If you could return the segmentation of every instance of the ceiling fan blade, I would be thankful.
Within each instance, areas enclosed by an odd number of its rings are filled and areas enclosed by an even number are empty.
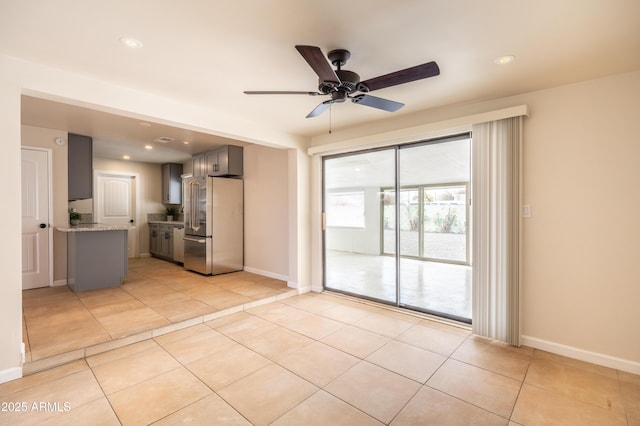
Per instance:
[[[397,102],[373,96],[364,94],[359,94],[359,95],[352,97],[352,102],[363,105],[387,111],[394,112],[398,110],[404,106],[404,104]]]
[[[298,91],[244,91],[243,93],[251,95],[282,95],[280,94],[289,95],[293,95],[297,94],[313,96],[321,95],[323,94],[318,92]]]
[[[319,77],[322,82],[330,82],[335,83],[336,86],[340,84],[340,80],[330,65],[319,47],[314,46],[296,45],[295,47]]]
[[[363,84],[371,91],[406,83],[434,76],[439,75],[440,71],[438,65],[434,62],[429,62],[424,64],[398,71],[361,82]]]
[[[327,100],[329,101],[325,101],[320,104],[305,117],[306,118],[310,118],[315,117],[320,115],[325,111],[331,106],[332,100]]]

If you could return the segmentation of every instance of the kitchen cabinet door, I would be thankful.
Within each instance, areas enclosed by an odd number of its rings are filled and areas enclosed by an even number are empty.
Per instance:
[[[158,224],[150,224],[150,254],[155,255],[160,255],[160,244],[161,238],[159,237],[160,233],[159,226]]]
[[[88,199],[93,197],[93,182],[92,141],[91,137],[68,133],[68,200],[73,200]]]
[[[181,179],[182,169],[182,164],[173,163],[162,164],[162,184],[163,204],[182,204],[182,183]]]
[[[206,153],[207,167],[207,174],[210,176],[242,176],[243,172],[243,147],[228,145]]]
[[[207,161],[205,153],[200,153],[192,157],[192,173],[194,177],[200,177],[207,176]]]
[[[169,225],[160,225],[160,256],[170,259],[174,258],[173,257],[173,226]]]

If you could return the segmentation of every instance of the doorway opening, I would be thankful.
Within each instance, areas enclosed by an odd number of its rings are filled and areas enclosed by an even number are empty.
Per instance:
[[[410,144],[325,157],[323,161],[323,212],[325,216],[324,243],[324,288],[393,305],[470,323],[472,318],[471,305],[470,221],[472,215],[470,204],[470,133]]]

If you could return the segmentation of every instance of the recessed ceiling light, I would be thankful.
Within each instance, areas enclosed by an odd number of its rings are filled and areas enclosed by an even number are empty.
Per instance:
[[[148,150],[152,150],[153,148],[153,146],[149,145],[145,145],[145,149]]]
[[[134,38],[130,37],[120,37],[120,42],[126,47],[134,49],[142,48],[143,46],[142,42]]]
[[[507,64],[512,62],[515,60],[515,56],[513,55],[506,55],[499,57],[494,60],[494,63],[501,65]]]
[[[123,155],[122,159],[123,158],[125,160],[129,160],[130,158],[130,156],[128,155]]]
[[[191,143],[188,141],[183,141],[183,144],[188,145]]]

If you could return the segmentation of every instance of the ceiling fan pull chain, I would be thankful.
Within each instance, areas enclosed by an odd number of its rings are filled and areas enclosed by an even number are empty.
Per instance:
[[[329,134],[333,133],[332,132],[332,104],[330,104],[329,109]]]

